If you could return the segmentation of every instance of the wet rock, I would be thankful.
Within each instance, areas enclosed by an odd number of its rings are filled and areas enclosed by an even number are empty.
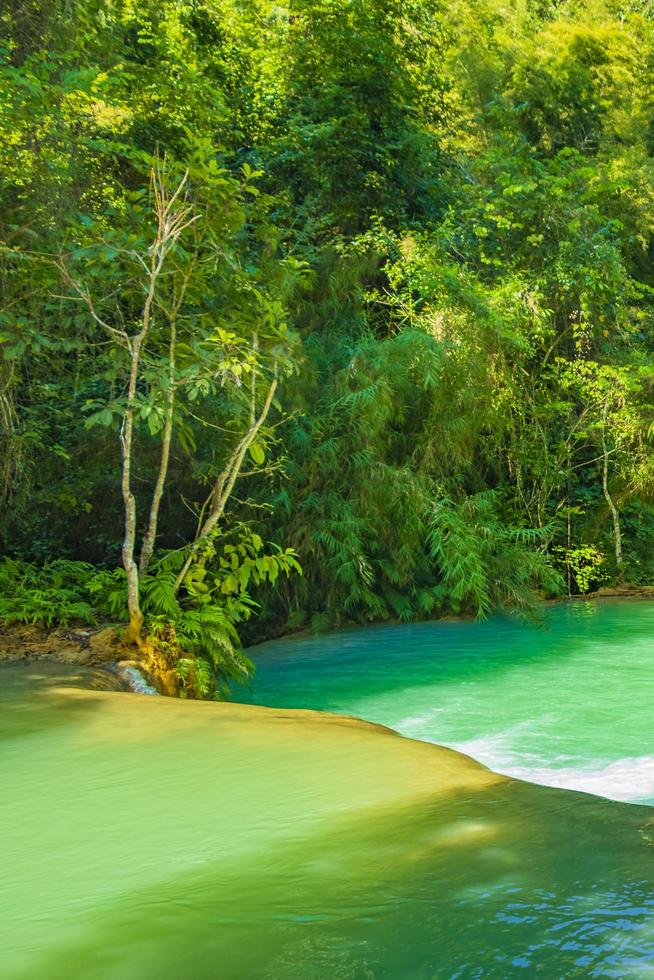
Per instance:
[[[14,624],[0,626],[0,662],[8,662],[26,660],[52,660],[53,662],[78,666],[94,666],[115,661],[125,657],[126,649],[121,639],[119,630],[110,626],[94,629],[88,627],[78,628],[60,628],[51,630],[29,625]]]

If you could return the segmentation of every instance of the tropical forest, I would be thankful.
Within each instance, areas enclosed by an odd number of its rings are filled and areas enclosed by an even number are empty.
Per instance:
[[[11,980],[427,980],[649,976],[654,962],[654,360],[654,5],[646,0],[1,0],[0,5],[0,749],[9,790],[1,850],[1,976]]]

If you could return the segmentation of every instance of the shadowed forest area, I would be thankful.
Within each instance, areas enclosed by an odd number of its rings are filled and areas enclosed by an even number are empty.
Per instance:
[[[654,264],[654,7],[647,3],[428,2],[424,0],[140,0],[7,0],[0,16],[0,543],[0,621],[48,626],[115,623],[155,674],[167,674],[177,694],[219,697],[252,670],[240,644],[296,630],[512,608],[528,612],[540,597],[585,593],[605,584],[654,584]]]

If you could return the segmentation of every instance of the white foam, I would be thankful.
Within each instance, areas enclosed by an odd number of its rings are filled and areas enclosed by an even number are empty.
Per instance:
[[[546,758],[536,757],[524,752],[516,751],[516,746],[520,745],[521,739],[532,734],[533,723],[525,721],[492,735],[486,735],[463,741],[451,743],[453,747],[495,769],[508,766],[529,759],[538,763],[547,763]]]
[[[500,733],[462,742],[452,743],[452,747],[474,758],[495,771],[524,780],[544,785],[587,792],[622,802],[654,802],[654,756],[648,755],[615,759],[597,758],[582,759],[552,752],[537,754],[519,750],[519,736],[530,730],[530,723],[526,722]]]
[[[513,764],[500,770],[506,774],[525,780],[555,787],[582,791],[625,802],[652,802],[654,798],[654,756],[642,756],[640,757],[625,757],[609,763],[599,763],[558,768]]]
[[[435,716],[443,712],[443,708],[435,708],[426,713],[407,717],[402,719],[393,726],[399,731],[408,735],[412,734],[418,738],[423,738],[427,740],[423,733]]]
[[[608,760],[604,758],[589,759],[585,761],[558,753],[533,754],[519,749],[521,736],[532,733],[533,722],[524,722],[500,732],[463,741],[450,741],[426,735],[424,728],[430,718],[425,716],[404,718],[396,727],[403,734],[448,745],[500,773],[538,784],[590,793],[617,801],[654,803],[654,756],[646,755]]]

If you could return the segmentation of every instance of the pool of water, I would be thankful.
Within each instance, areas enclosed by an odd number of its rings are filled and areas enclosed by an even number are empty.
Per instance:
[[[500,772],[544,784],[587,791],[618,800],[654,802],[654,603],[647,601],[590,601],[557,605],[547,610],[539,627],[497,617],[484,622],[435,622],[346,630],[341,633],[269,642],[251,650],[257,666],[256,680],[242,699],[268,705],[308,707],[350,713],[391,727],[406,735],[455,747]]]
[[[173,700],[107,690],[117,682],[101,672],[26,665],[0,668],[0,769],[2,776],[0,860],[0,977],[8,980],[403,980],[654,976],[654,809],[508,779],[453,751],[338,715]],[[385,720],[432,725],[440,695],[455,738],[467,741],[517,729],[522,711],[541,703],[543,725],[557,710],[571,739],[572,679],[579,689],[577,658],[593,630],[605,645],[594,647],[595,669],[589,666],[579,719],[592,719],[592,698],[603,696],[599,711],[621,703],[595,676],[624,645],[622,668],[608,674],[635,703],[616,714],[612,733],[633,759],[636,734],[620,727],[647,716],[644,646],[649,606],[598,609],[598,614],[556,609],[546,630],[534,634],[508,622],[385,628],[272,645],[260,655],[262,667],[254,692],[272,702],[327,702],[341,711],[386,712]],[[521,655],[526,677],[511,706],[498,699]],[[562,670],[558,699],[550,693],[557,672],[535,681],[548,664]],[[483,710],[482,678],[487,678],[498,715]],[[439,671],[429,674],[429,653],[444,643]],[[580,742],[560,748],[580,762]],[[421,677],[428,689],[419,709],[415,706]],[[611,735],[600,741],[610,763]],[[482,647],[493,663],[481,663]]]

